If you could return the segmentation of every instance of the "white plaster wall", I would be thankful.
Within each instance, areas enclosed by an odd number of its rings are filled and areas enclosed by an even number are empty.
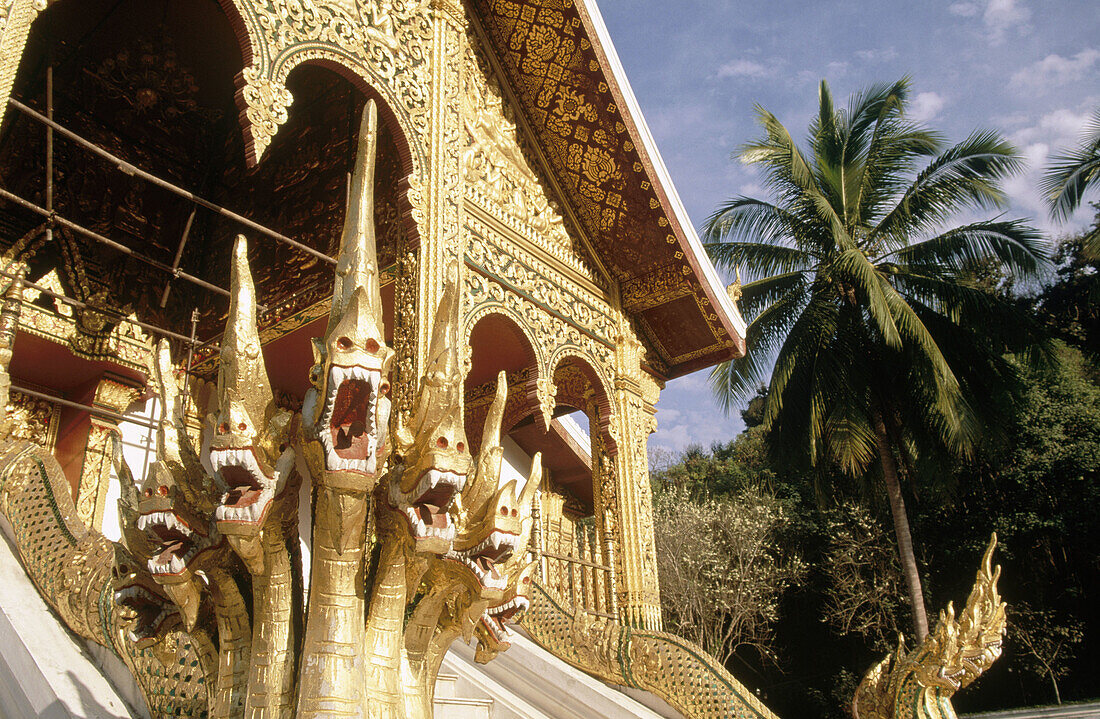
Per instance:
[[[132,422],[121,422],[119,426],[121,435],[123,457],[135,481],[139,485],[144,479],[150,465],[155,461],[156,441],[155,430]],[[112,467],[104,509],[102,525],[99,529],[104,536],[113,541],[120,541],[121,535],[117,506],[121,491],[120,480]],[[126,415],[147,423],[154,424],[160,419],[162,405],[158,398],[154,397],[132,407]]]

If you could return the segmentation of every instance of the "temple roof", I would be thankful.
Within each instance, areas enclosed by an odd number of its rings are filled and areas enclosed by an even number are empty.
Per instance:
[[[537,142],[544,163],[553,174],[581,230],[599,255],[599,261],[620,285],[624,309],[636,320],[645,340],[660,356],[662,374],[673,377],[745,354],[745,324],[703,248],[657,150],[594,0],[471,0],[471,5],[507,80],[508,90],[522,114],[521,121]]]

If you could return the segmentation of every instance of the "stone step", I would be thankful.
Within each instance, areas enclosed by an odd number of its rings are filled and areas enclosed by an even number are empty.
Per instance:
[[[434,703],[435,719],[492,719],[493,699],[443,698],[436,696]]]
[[[440,673],[437,677],[434,693],[435,699],[444,698],[458,698],[457,685],[459,678],[456,674]]]

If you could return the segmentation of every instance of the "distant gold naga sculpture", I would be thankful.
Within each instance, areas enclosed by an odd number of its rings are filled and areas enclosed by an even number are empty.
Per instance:
[[[994,533],[985,552],[974,586],[957,620],[952,603],[941,613],[933,632],[917,647],[908,653],[900,636],[897,650],[873,666],[865,675],[857,688],[851,707],[853,719],[953,719],[957,716],[950,700],[955,692],[973,683],[1000,656],[1006,627],[1005,603],[1001,599],[996,587],[1001,567],[992,568],[991,561],[997,540]]]
[[[374,231],[373,192],[378,113],[372,101],[364,110],[328,325],[323,337],[314,340],[315,361],[300,415],[277,407],[264,364],[257,327],[257,300],[242,236],[232,250],[230,311],[221,346],[216,405],[206,419],[200,451],[185,430],[183,403],[167,342],[159,344],[154,370],[164,409],[155,462],[140,487],[134,487],[124,463],[116,462],[124,486],[120,509],[124,543],[115,545],[78,523],[61,470],[50,454],[26,442],[0,444],[0,508],[13,524],[20,553],[40,590],[75,631],[116,651],[128,663],[155,717],[207,715],[212,718],[361,717],[424,719],[432,716],[434,685],[443,656],[456,637],[479,638],[478,660],[486,660],[508,646],[503,621],[525,608],[534,564],[526,562],[534,492],[541,479],[541,457],[535,456],[526,484],[502,483],[500,432],[508,385],[502,372],[477,459],[470,454],[462,420],[463,374],[459,345],[461,299],[457,265],[450,272],[440,301],[416,410],[407,426],[391,420],[388,377],[395,353],[385,343]],[[312,487],[312,536],[308,603],[300,569],[298,496],[303,481]],[[54,507],[58,526],[42,532],[34,525],[44,502]],[[191,667],[173,675],[172,666]]]

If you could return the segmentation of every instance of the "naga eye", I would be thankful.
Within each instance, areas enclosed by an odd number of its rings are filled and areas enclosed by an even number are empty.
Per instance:
[[[229,431],[229,427],[228,423],[223,422],[218,425],[218,432],[221,434],[227,434]]]
[[[379,349],[379,343],[374,339],[372,338],[367,340],[365,347],[368,353],[372,354],[376,354]]]
[[[390,384],[387,382],[383,382],[380,386],[379,391],[382,396],[387,396],[390,391]]]
[[[337,341],[337,346],[342,350],[348,350],[352,348],[353,344],[350,338],[345,336],[341,336]]]
[[[458,442],[456,446],[456,448],[459,452],[463,452],[465,450],[465,446],[463,442]]]
[[[524,577],[523,580],[523,584],[529,584],[531,580],[530,579],[529,577]]]
[[[238,430],[242,432],[246,431],[247,429],[247,424],[243,422],[242,422],[238,424]]]
[[[444,448],[448,447],[448,440],[444,437],[439,437],[436,443],[437,447]]]
[[[168,488],[164,485],[160,485],[157,489],[157,493],[162,496],[167,496],[168,492]]]
[[[511,516],[514,517],[518,517],[518,510],[516,509],[512,509],[511,512]]]
[[[153,489],[151,488],[146,488],[143,493],[145,497],[152,497],[153,495]]]
[[[503,516],[507,516],[509,512],[507,507],[501,507],[500,512]]]

